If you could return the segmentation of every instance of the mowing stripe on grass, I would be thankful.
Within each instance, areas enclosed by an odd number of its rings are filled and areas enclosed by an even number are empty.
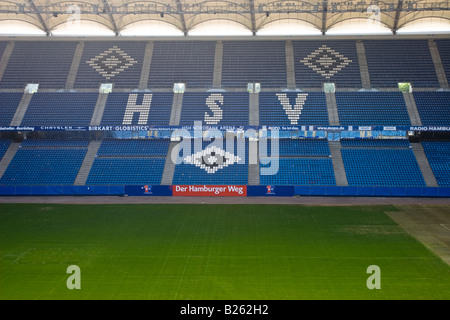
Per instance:
[[[96,205],[0,204],[0,299],[7,299],[191,299],[275,299],[279,300],[314,299],[449,299],[450,267],[405,231],[384,212],[398,212],[394,206],[350,206],[326,207],[282,205]],[[81,271],[81,290],[69,290],[66,286],[66,268],[70,265],[78,265]],[[378,265],[381,271],[381,290],[369,290],[365,284],[369,276],[366,269],[371,265]]]

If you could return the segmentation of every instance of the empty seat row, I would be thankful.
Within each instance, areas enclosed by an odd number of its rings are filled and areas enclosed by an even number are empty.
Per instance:
[[[444,187],[450,187],[450,141],[446,140],[438,141],[431,141],[423,141],[422,144],[427,158],[439,186]]]
[[[76,177],[86,154],[87,148],[66,148],[48,149],[20,148],[17,152],[0,180],[0,185],[73,185]]]
[[[418,164],[413,152],[411,149],[400,149],[352,148],[343,148],[341,151],[348,182],[352,186],[426,186]]]
[[[399,92],[336,92],[335,96],[340,125],[412,125],[403,95]],[[261,92],[259,96],[259,125],[329,125],[327,102],[324,92]],[[33,126],[49,126],[53,125],[80,126],[90,125],[99,98],[98,93],[69,93],[37,93],[33,95],[20,125]],[[204,125],[248,125],[250,120],[250,98],[248,93],[233,92],[187,92],[183,96],[180,121],[180,125],[193,125],[197,120]],[[121,125],[134,124],[169,125],[174,101],[174,94],[165,92],[143,93],[109,93],[101,120],[101,125]],[[448,125],[450,121],[450,92],[413,92],[419,114],[424,125]],[[23,96],[21,93],[0,93],[0,125],[10,125]]]
[[[87,185],[143,185],[149,184],[150,185],[160,184],[165,162],[165,158],[137,158],[129,157],[125,158],[119,157],[110,157],[106,158],[96,158],[91,169],[86,182]]]
[[[108,139],[103,141],[97,153],[97,157],[115,157],[119,156],[130,157],[136,156],[143,157],[165,157],[167,154],[170,141],[167,139]]]

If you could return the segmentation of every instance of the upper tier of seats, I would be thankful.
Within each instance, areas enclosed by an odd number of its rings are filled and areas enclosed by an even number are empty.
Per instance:
[[[360,88],[362,87],[355,41],[293,41],[295,76],[297,86],[301,88],[314,88],[321,87],[323,82],[330,82],[337,83],[337,87],[350,88]]]
[[[279,40],[275,41],[260,40],[248,41],[138,41],[92,41],[86,40],[77,51],[78,41],[28,41],[0,42],[0,58],[9,44],[14,47],[0,82],[0,89],[23,89],[27,83],[39,83],[41,89],[61,89],[66,87],[73,61],[80,63],[73,66],[75,81],[73,85],[75,89],[97,89],[101,83],[112,83],[116,89],[135,89],[145,85],[150,89],[171,89],[174,83],[186,83],[187,88],[211,89],[215,80],[220,81],[223,88],[245,88],[248,83],[259,82],[263,88],[287,88],[289,78],[299,88],[306,90],[313,88],[321,88],[325,82],[334,82],[337,88],[362,88],[362,83],[357,40],[320,40],[292,41],[292,52],[287,50],[289,42]],[[369,78],[373,88],[396,88],[399,82],[411,82],[414,88],[438,88],[439,84],[430,51],[428,40],[362,40],[361,46],[364,50],[369,72]],[[450,78],[449,40],[436,39],[445,74]],[[147,53],[148,62],[143,65]],[[215,73],[222,78],[214,79]]]
[[[450,80],[450,40],[446,39],[439,39],[434,41],[436,42],[438,48],[444,71],[448,81],[449,78]]]
[[[13,51],[0,83],[0,88],[25,88],[26,84],[31,83],[38,83],[40,88],[61,89],[65,87],[77,44],[76,42],[58,42],[54,41],[48,42],[15,42]]]
[[[395,88],[401,82],[406,82],[411,83],[413,87],[430,88],[438,88],[439,84],[427,40],[364,40],[366,58],[370,76],[371,83],[374,88],[384,88],[388,87]]]
[[[286,87],[286,65],[285,42],[281,41],[249,41],[245,42],[239,41],[224,41],[223,46],[222,87],[238,87],[245,88],[248,83],[257,82],[268,88],[282,88]]]
[[[171,88],[174,83],[186,83],[188,88],[207,88],[212,87],[213,81],[215,50],[215,42],[203,41],[187,42],[183,41],[169,42],[158,42],[154,43],[148,83],[149,88]]]
[[[139,84],[146,43],[144,42],[85,42],[85,46],[79,67],[75,83],[75,88],[99,88],[101,83],[112,83],[115,88],[138,88]]]
[[[4,51],[6,48],[8,44],[7,42],[1,41],[0,42],[0,59],[3,55]]]

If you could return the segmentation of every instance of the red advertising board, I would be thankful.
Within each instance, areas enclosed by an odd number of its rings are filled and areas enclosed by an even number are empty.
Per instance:
[[[172,185],[172,195],[175,196],[243,196],[243,197],[247,196],[247,186],[237,185]]]

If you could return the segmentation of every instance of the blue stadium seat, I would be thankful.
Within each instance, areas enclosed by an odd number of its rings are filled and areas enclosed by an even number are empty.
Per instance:
[[[341,141],[342,148],[341,151],[349,186],[426,186],[426,185],[414,154],[408,142],[400,142],[396,140],[369,140],[350,139]]]
[[[222,86],[226,88],[246,88],[248,83],[256,82],[261,84],[262,88],[285,88],[287,84],[286,68],[285,41],[223,41]]]
[[[279,158],[279,166],[278,170],[273,172],[268,169],[270,174],[266,175],[260,175],[260,183],[263,185],[295,185],[299,186],[304,185],[329,186],[336,185],[333,167],[331,158]],[[261,164],[261,168],[269,168],[270,165]]]
[[[249,93],[211,93],[185,92],[183,99],[182,112],[181,114],[180,125],[193,125],[195,121],[201,121],[203,125],[248,125],[249,121]]]
[[[97,153],[97,157],[115,157],[120,156],[137,157],[141,156],[154,157],[165,157],[168,151],[168,148],[170,143],[169,139],[108,139],[103,141]]]
[[[10,140],[0,139],[0,160],[1,160],[3,156],[6,152],[11,142]]]
[[[450,141],[423,141],[422,144],[427,158],[437,181],[439,186],[444,187],[450,187]]]
[[[335,177],[327,139],[311,139],[278,139],[279,149],[278,167],[273,163],[268,162],[270,159],[261,154],[260,165],[260,184],[265,185],[308,185],[327,186],[336,185]],[[273,142],[272,139],[267,139],[267,146],[268,156],[275,157],[271,152]],[[260,143],[265,143],[266,141],[260,139]]]
[[[5,126],[9,126],[14,116],[18,106],[22,98],[23,94],[21,93],[0,93],[0,125]]]
[[[212,88],[214,71],[215,41],[180,41],[162,42],[156,41],[154,44],[148,84],[149,89],[166,88],[172,88],[174,83],[185,83],[187,88]]]
[[[25,88],[27,83],[38,83],[41,90],[47,88],[58,89],[64,88],[66,83],[77,44],[76,42],[44,41],[45,42],[36,41],[32,42],[24,41],[26,42],[16,41],[15,45],[4,74],[0,83],[0,88]]]
[[[112,83],[115,88],[122,88],[133,89],[138,88],[141,74],[146,43],[137,41],[131,42],[126,41],[122,42],[108,42],[86,41],[84,49],[74,86],[76,88],[99,88],[101,83]]]
[[[73,185],[76,177],[86,154],[87,150],[86,146],[88,142],[48,141],[43,140],[33,142],[25,140],[17,152],[0,180],[0,185]]]
[[[335,94],[338,112],[341,125],[411,125],[405,102],[402,93],[398,92],[336,92]]]
[[[427,40],[364,40],[366,56],[372,87],[377,88],[397,88],[399,82],[406,82],[411,83],[414,88],[438,88],[439,85]]]
[[[86,184],[89,185],[134,185],[149,184],[151,185],[160,184],[165,162],[165,158],[146,158],[124,157],[97,157],[94,162],[88,177]]]
[[[325,125],[329,124],[327,107],[325,93],[321,92],[303,92],[299,93],[293,92],[283,93],[261,92],[259,95],[260,125]],[[294,111],[290,118],[289,114],[291,111]]]
[[[0,42],[0,60],[3,55],[4,51],[6,48],[8,44],[7,42],[1,41]]]
[[[360,138],[362,139],[356,138],[345,138],[340,140],[342,148],[411,148],[411,144],[410,144],[409,140],[403,138],[401,139],[380,139]]]
[[[90,125],[91,119],[97,102],[98,94],[96,93],[34,93],[27,110],[22,121],[21,125],[32,126],[48,126],[52,125],[59,126],[63,125],[70,126],[86,126]]]
[[[168,149],[169,141],[160,139],[142,140],[112,140],[108,139],[103,141],[99,149],[95,160],[88,176],[86,184],[91,185],[107,185],[160,184],[165,164],[165,158]]]
[[[137,94],[136,105],[142,105],[144,97],[144,95],[151,95],[151,104],[147,122],[144,124],[153,125],[169,125],[173,99],[173,93],[157,92],[159,93],[147,93],[145,94],[141,93]],[[125,113],[130,95],[134,94],[136,93],[109,93],[101,123],[103,125],[120,125],[124,124],[125,117]],[[134,113],[130,123],[134,125],[139,124],[139,113]]]
[[[450,125],[450,92],[414,92],[413,94],[423,125],[437,126],[441,125],[446,126]]]
[[[330,151],[328,141],[327,139],[283,139],[278,139],[279,153],[280,157],[330,157]],[[260,139],[260,144],[267,143],[267,150],[268,156],[273,156],[271,153],[272,143],[272,139]]]
[[[450,40],[446,39],[436,39],[435,42],[438,48],[443,67],[447,80],[449,80],[450,78]]]
[[[199,150],[195,150],[195,144],[194,139],[191,139],[191,154],[186,154],[180,149],[180,158],[183,162],[176,165],[173,180],[173,184],[178,185],[188,185],[192,184],[205,185],[248,185],[248,141],[237,142],[235,139],[234,150],[227,150],[225,141],[215,149],[211,146],[211,142],[203,140],[199,145]],[[216,162],[209,162],[210,157],[214,157]],[[235,157],[243,156],[239,160]],[[212,164],[208,167],[205,163]],[[237,149],[242,147],[244,149]],[[218,165],[213,166],[214,163]],[[222,155],[220,154],[222,149]]]
[[[302,89],[317,88],[321,88],[323,83],[330,82],[335,83],[337,88],[361,88],[362,86],[355,41],[293,41],[295,73],[297,87]]]

